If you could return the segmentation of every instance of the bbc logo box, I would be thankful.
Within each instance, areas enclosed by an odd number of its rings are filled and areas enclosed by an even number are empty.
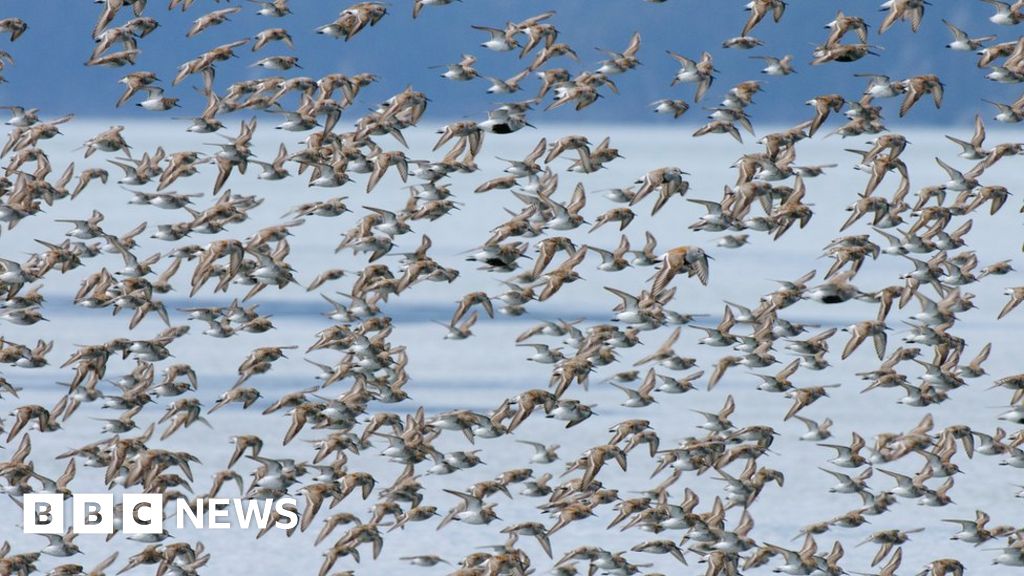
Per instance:
[[[123,493],[120,497],[120,504],[115,504],[114,494],[75,494],[70,497],[70,519],[64,495],[32,493],[25,495],[23,509],[23,531],[27,534],[63,534],[68,527],[76,534],[111,534],[118,531],[128,535],[139,534],[161,534],[164,530],[166,502],[161,494]],[[174,519],[176,530],[182,530],[189,524],[196,529],[231,529],[236,525],[243,530],[254,524],[261,530],[272,524],[279,529],[289,530],[298,525],[297,504],[295,498],[284,497],[275,499],[214,498],[197,500],[193,503],[182,497],[174,501],[174,513],[166,517]],[[233,514],[235,522],[230,522]]]
[[[119,524],[122,532],[132,534],[159,534],[163,532],[163,500],[161,494],[127,494],[122,495],[121,512],[118,516],[113,494],[75,494],[71,499],[71,530],[77,534],[112,534],[115,530],[115,523]],[[25,534],[64,534],[66,526],[64,496],[60,494],[47,494],[31,493],[24,496],[23,525]]]

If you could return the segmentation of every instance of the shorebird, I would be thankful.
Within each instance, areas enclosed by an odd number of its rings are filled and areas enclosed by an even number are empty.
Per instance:
[[[686,273],[689,277],[696,276],[701,283],[706,286],[709,280],[709,257],[701,248],[689,246],[681,246],[668,251],[660,256],[661,264],[659,270],[652,283],[652,292],[656,294],[667,288],[672,279],[680,273]]]
[[[678,61],[681,67],[671,82],[673,86],[677,83],[696,83],[697,85],[694,101],[699,103],[713,82],[715,70],[712,55],[708,52],[702,52],[700,61],[692,60],[684,56],[668,51],[671,56]]]
[[[146,86],[141,89],[148,94],[145,99],[135,105],[149,111],[165,111],[175,107],[179,107],[177,98],[164,97],[164,89],[152,86]]]
[[[965,51],[976,52],[985,45],[983,44],[996,38],[996,35],[988,35],[975,38],[970,38],[968,34],[951,23],[943,19],[943,22],[949,30],[953,37],[953,41],[945,47],[958,51]]]
[[[793,55],[787,55],[781,58],[769,56],[754,56],[750,58],[765,60],[766,66],[761,72],[764,74],[772,76],[785,76],[795,72],[792,66]]]
[[[1009,26],[1017,24],[1024,20],[1024,14],[1021,13],[1022,5],[1018,2],[1011,4],[997,0],[981,0],[992,6],[997,12],[988,18],[993,24],[1005,25]]]

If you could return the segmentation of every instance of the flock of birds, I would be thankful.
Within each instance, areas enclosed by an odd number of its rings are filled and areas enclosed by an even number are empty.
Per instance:
[[[962,171],[936,157],[949,180],[913,190],[903,154],[911,142],[887,128],[881,104],[895,97],[900,118],[925,101],[942,106],[944,82],[932,73],[900,79],[871,73],[862,95],[824,93],[808,101],[807,121],[761,137],[735,164],[736,180],[717,198],[694,198],[686,172],[675,165],[653,169],[626,186],[601,191],[615,206],[601,213],[588,208],[588,177],[622,157],[613,142],[572,134],[540,142],[472,190],[451,190],[447,176],[474,173],[490,139],[527,128],[540,109],[585,108],[617,92],[647,52],[638,32],[596,66],[574,73],[561,66],[580,57],[561,37],[554,11],[503,24],[475,26],[484,47],[525,65],[511,78],[486,77],[469,54],[437,71],[453,83],[487,79],[487,93],[515,95],[530,77],[541,80],[538,94],[494,107],[483,120],[457,120],[442,127],[430,160],[410,155],[402,132],[418,128],[432,100],[411,85],[345,124],[361,108],[360,91],[378,80],[374,73],[305,77],[296,55],[259,57],[260,77],[219,87],[215,72],[243,54],[291,47],[293,30],[277,26],[212,49],[180,65],[169,86],[195,80],[208,102],[186,128],[216,142],[195,150],[139,150],[130,144],[125,126],[113,126],[84,142],[82,157],[64,168],[52,165],[45,146],[73,116],[55,118],[24,103],[11,105],[0,190],[0,220],[8,230],[34,225],[53,204],[76,204],[83,217],[66,221],[66,238],[38,238],[38,253],[0,258],[0,362],[10,370],[0,383],[5,412],[0,477],[11,501],[33,492],[73,494],[78,466],[101,469],[107,487],[197,501],[238,489],[246,499],[300,498],[298,531],[320,530],[311,554],[324,555],[320,575],[349,574],[388,547],[403,548],[402,529],[414,522],[471,525],[505,538],[501,544],[456,558],[405,556],[416,567],[450,563],[452,576],[533,574],[550,557],[552,574],[645,574],[644,554],[671,555],[686,572],[721,576],[771,571],[793,575],[879,574],[962,575],[956,547],[986,544],[993,565],[1024,568],[1024,525],[991,525],[988,512],[949,520],[949,533],[928,535],[934,557],[926,567],[901,568],[904,547],[918,529],[889,525],[884,514],[904,501],[937,508],[952,503],[962,463],[978,456],[1015,471],[1024,467],[1024,375],[989,375],[984,368],[991,346],[956,336],[958,316],[975,308],[971,285],[1013,272],[1010,260],[988,261],[967,244],[972,225],[1005,208],[1008,188],[986,180],[986,172],[1024,152],[1020,142],[989,142],[980,114],[970,139],[948,136],[970,168]],[[466,258],[498,279],[504,291],[477,289],[462,296],[442,334],[449,340],[469,339],[482,314],[520,316],[579,279],[584,266],[607,272],[650,266],[645,285],[604,287],[618,302],[606,320],[540,322],[516,338],[532,362],[550,366],[550,383],[515,393],[488,412],[460,409],[428,414],[407,393],[409,350],[388,342],[395,328],[387,304],[426,281],[459,286],[459,268],[432,258],[430,237],[412,234],[412,227],[451,216],[460,205],[461,201],[499,203],[507,214]],[[719,321],[673,310],[677,296],[709,284],[728,257],[716,260],[695,242],[701,232],[724,233],[715,243],[723,254],[763,236],[768,243],[802,228],[815,216],[813,179],[837,165],[799,165],[797,150],[828,125],[837,136],[870,136],[870,148],[849,150],[867,179],[837,237],[823,248],[832,265],[786,282],[754,302],[726,303]],[[819,465],[857,505],[845,514],[804,526],[800,546],[758,539],[753,523],[761,496],[795,472],[770,468],[773,441],[792,418],[808,426],[801,439],[835,452]],[[978,54],[990,81],[1024,82],[1024,38],[971,37],[922,0],[888,0],[879,22],[839,12],[808,56],[811,65],[839,66],[877,53],[876,39],[893,27],[947,26],[951,50]],[[176,341],[195,330],[213,339],[270,332],[275,321],[254,303],[263,290],[326,291],[328,324],[309,342],[254,348],[212,406],[202,406],[196,393],[203,373],[174,355]],[[802,385],[851,355],[869,340],[881,364],[862,375],[866,392],[884,388],[902,392],[901,404],[924,409],[918,426],[876,437],[832,438],[831,420],[813,421],[803,412],[837,385]],[[131,573],[183,576],[204,573],[210,551],[166,533],[140,540],[129,559],[113,554],[94,568],[63,562],[81,551],[71,532],[29,551],[0,546],[0,574],[69,576]],[[103,0],[87,66],[124,67],[122,104],[160,113],[180,107],[157,72],[138,69],[146,37],[161,27],[145,0]],[[785,415],[761,413],[762,423],[739,427],[730,420],[737,403],[725,393],[719,412],[702,412],[701,432],[655,429],[640,409],[719,382],[736,366],[753,370],[757,389],[793,401]],[[125,319],[123,335],[104,342],[80,343],[69,358],[51,358],[54,341],[22,342],[17,328],[47,320],[43,285],[78,267],[89,272],[71,299],[84,316],[108,312]],[[232,227],[255,216],[264,198],[231,192],[249,179],[306,183],[311,188],[399,188],[391,172],[407,183],[408,199],[400,209],[351,206],[345,196],[310,200],[248,237],[233,237]],[[217,430],[220,408],[249,409],[258,402],[265,418],[286,415],[292,423],[283,438],[239,434],[229,462],[201,462],[193,453],[162,448],[163,441],[199,423]],[[662,219],[687,202],[707,211],[670,241],[692,238],[694,243],[669,247],[648,231],[642,248],[623,234],[617,247],[597,247],[573,237],[606,226],[624,231],[648,209]],[[1005,388],[1009,405],[988,428],[936,427],[927,407],[953,400],[961,387]],[[53,462],[34,458],[33,439],[62,430],[83,403],[109,410],[98,435],[55,457],[68,463],[61,477],[51,480]],[[333,218],[347,226],[328,270],[292,268],[289,238],[302,235],[307,220]],[[668,53],[681,67],[665,84],[694,84],[693,97],[654,101],[653,111],[679,118],[717,86],[713,55]],[[131,192],[129,204],[172,210],[179,223],[106,230],[95,188],[117,184]],[[746,110],[765,82],[752,79],[730,87],[694,136],[755,134]],[[489,439],[511,435],[536,450],[528,463],[467,487],[457,484],[460,471],[483,465]],[[877,303],[877,314],[839,330],[785,320],[787,307],[808,300],[831,306],[854,301]],[[267,398],[259,379],[293,348],[334,356],[280,397]],[[530,440],[530,421],[546,417],[565,422],[566,434],[592,434],[594,444],[555,474],[534,469],[558,461],[557,446]],[[595,413],[584,392],[597,372],[637,413],[604,433],[577,427]],[[347,41],[395,13],[394,5],[370,1],[352,5],[314,32]],[[261,159],[252,151],[258,111],[284,116],[277,129],[304,134],[306,146]],[[723,41],[723,49],[754,49],[757,27],[785,19],[784,0],[751,0],[740,35]],[[17,374],[51,364],[67,370],[67,381],[51,386],[52,404],[21,404]],[[184,36],[198,37],[245,9],[288,23],[288,0],[223,7],[197,17]],[[616,489],[607,469],[646,459],[654,460],[657,485],[635,496]],[[576,526],[609,520],[629,551],[561,545]],[[837,533],[866,524],[876,528],[862,544],[878,547],[870,567],[848,565]],[[881,257],[903,262],[906,271],[882,289],[857,287],[857,272]],[[532,521],[505,524],[498,512],[513,490],[538,504]],[[378,477],[351,467],[348,458],[362,452],[401,465],[396,477]],[[170,190],[197,174],[216,171],[212,202]],[[1011,28],[1024,20],[1024,2],[982,1],[994,7],[991,23]],[[686,356],[683,326],[701,332],[696,343],[723,351],[713,366]],[[803,56],[761,57],[766,77],[794,74]],[[168,308],[163,301],[172,291],[190,298],[224,296],[224,305]],[[18,17],[0,20],[14,47],[0,62],[14,63],[18,38],[34,30]],[[720,493],[702,499],[688,485],[698,474],[721,479]],[[893,347],[891,314],[908,306],[909,336]],[[1024,120],[1023,99],[995,105],[999,123]],[[435,10],[460,10],[451,0],[413,0],[413,19]],[[612,374],[620,350],[640,346],[648,353],[632,367]],[[450,473],[454,484],[426,500],[422,479]],[[360,498],[373,506],[367,515],[331,511],[344,500]],[[1001,319],[1024,301],[1024,286],[1007,288]],[[140,253],[137,240],[145,232],[168,247],[155,255]],[[471,447],[444,453],[434,445],[463,435]],[[658,348],[640,343],[663,326],[672,331]],[[921,467],[913,476],[892,471],[897,460]],[[192,0],[171,0],[169,9],[199,10]],[[129,373],[110,373],[108,363],[133,362]],[[222,466],[209,481],[192,469]],[[151,339],[137,333],[160,323],[166,325]],[[776,372],[779,350],[795,356]],[[137,422],[162,410],[160,418],[143,429]],[[830,535],[835,544],[820,552],[818,541]]]

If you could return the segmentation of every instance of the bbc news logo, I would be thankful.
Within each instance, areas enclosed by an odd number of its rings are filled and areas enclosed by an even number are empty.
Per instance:
[[[128,535],[163,534],[165,521],[164,500],[162,494],[126,493],[121,496],[121,510],[118,516],[113,494],[76,494],[71,497],[71,531],[76,534],[113,534],[116,530]],[[174,521],[177,531],[188,528],[203,529],[229,529],[235,526],[245,529],[254,524],[261,530],[269,527],[272,516],[276,513],[275,527],[286,530],[294,528],[298,523],[296,499],[285,497],[273,501],[232,498],[198,499],[193,506],[186,499],[180,498],[175,501]],[[24,495],[23,528],[25,534],[62,534],[66,532],[64,494],[31,493]],[[231,523],[232,516],[236,524]]]

